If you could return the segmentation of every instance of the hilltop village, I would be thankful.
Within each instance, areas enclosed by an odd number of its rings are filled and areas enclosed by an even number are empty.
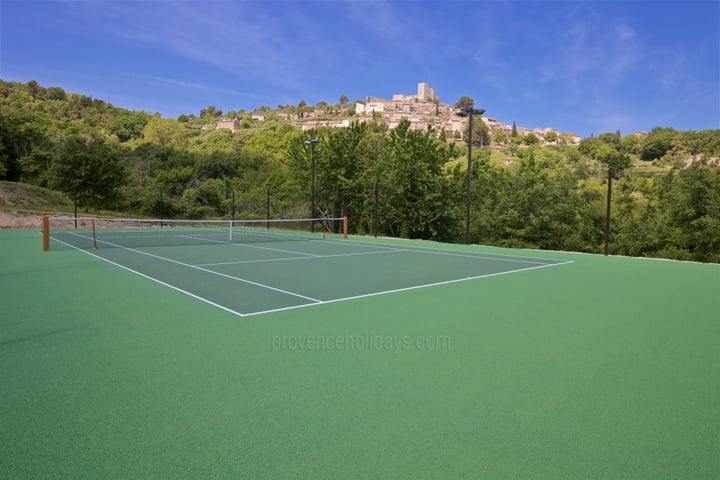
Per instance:
[[[346,128],[353,122],[363,122],[373,119],[383,120],[391,129],[397,127],[401,120],[406,119],[410,122],[412,130],[443,132],[451,138],[460,139],[462,131],[466,129],[467,119],[456,114],[457,110],[453,105],[441,103],[432,88],[425,81],[417,84],[417,92],[413,94],[394,94],[391,99],[369,96],[363,101],[355,101],[354,111],[344,110],[340,114],[330,113],[327,108],[309,107],[301,113],[273,112],[274,116],[304,130],[309,130],[320,126]],[[555,132],[560,143],[578,145],[581,138],[573,133],[562,133],[552,128],[527,128],[516,125],[517,135],[522,137],[531,133],[535,135],[541,144],[555,144],[545,140],[548,132]],[[512,124],[504,123],[492,117],[481,116],[491,134],[501,129],[509,138],[512,133]],[[214,124],[215,128],[225,128],[235,131],[241,128],[239,119],[224,118]],[[270,116],[266,110],[252,112],[252,121],[263,121]]]

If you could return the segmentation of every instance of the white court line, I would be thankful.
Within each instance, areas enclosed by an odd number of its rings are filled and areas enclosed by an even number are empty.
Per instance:
[[[298,257],[288,257],[268,259],[252,260],[243,260],[228,262],[197,264],[196,266],[204,267],[211,266],[234,265],[282,261],[297,260],[312,260],[337,257],[357,256],[381,254],[404,252],[408,250],[383,250],[385,251],[369,252],[361,252],[338,254],[322,255],[318,255]]]
[[[92,241],[92,236],[80,234],[75,232],[63,232],[70,235],[80,238]],[[66,245],[71,246],[74,248],[79,249],[78,247],[75,247],[55,238],[51,236],[54,240],[58,241]]]
[[[69,247],[115,266],[149,280],[164,286],[195,299],[232,314],[241,317],[245,317],[246,314],[241,313],[205,298],[158,279],[98,255],[86,250],[82,249],[51,236],[52,239]]]
[[[380,243],[371,243],[351,240],[317,239],[310,239],[310,241],[317,242],[328,242],[340,245],[345,245],[350,244],[363,247],[372,248],[381,248],[385,250],[384,252],[371,252],[374,253],[388,253],[399,252],[422,253],[451,256],[485,260],[491,260],[540,265],[551,265],[565,263],[563,261],[552,259],[545,259],[534,257],[527,257],[502,254],[485,253],[461,252],[450,250],[419,247],[403,247]],[[324,258],[324,255],[318,255],[318,257]],[[246,246],[252,247],[251,244]]]
[[[485,254],[472,255],[474,254],[457,253],[448,251],[418,250],[405,250],[414,253],[439,255],[468,258],[484,260],[492,260],[504,262],[509,262],[540,265],[553,265],[556,263],[551,263],[533,260],[521,260],[522,257],[504,258],[500,258],[492,256],[484,256]]]
[[[272,251],[283,253],[287,253],[299,255],[304,255],[308,258],[316,257],[319,255],[304,252],[300,252],[289,250],[266,247],[261,246],[247,243],[234,243],[232,244],[241,247],[252,248],[256,249]]]
[[[203,240],[212,243],[224,244],[236,246],[241,247],[253,248],[258,249],[278,252],[283,253],[288,253],[298,255],[304,255],[309,258],[319,256],[314,254],[281,249],[267,247],[263,247],[258,245],[253,245],[246,243],[239,242],[239,243],[234,242],[230,242],[208,239],[200,238]],[[195,238],[197,237],[181,236],[187,238]]]
[[[375,247],[379,247],[391,249],[396,248],[416,252],[423,252],[452,255],[460,253],[469,257],[482,259],[497,260],[516,259],[516,261],[521,262],[525,259],[532,260],[537,260],[541,262],[553,262],[559,264],[565,263],[565,261],[554,259],[548,259],[536,257],[495,253],[485,253],[481,252],[475,253],[469,251],[465,252],[453,250],[449,250],[440,248],[416,247],[412,246],[406,247],[392,244],[382,243],[365,242],[357,240],[345,240],[327,239],[323,241],[341,244],[351,244],[370,248]],[[481,245],[469,245],[476,247],[484,247]],[[559,252],[562,253],[574,253],[572,252]]]
[[[318,303],[297,305],[247,313],[243,316],[253,316],[285,311],[326,304],[336,303],[366,298],[427,288],[469,281],[515,273],[539,269],[574,263],[573,261],[565,261],[561,263],[537,265],[530,267],[481,275],[426,284],[383,291],[322,301]]]
[[[205,298],[182,289],[173,285],[137,271],[128,267],[51,237],[55,240],[72,248],[121,268],[125,270],[184,294],[239,317],[249,317],[327,304],[336,303],[421,289],[469,281],[544,268],[552,267],[575,263],[571,260],[549,264],[545,264],[524,268],[468,277],[401,288],[328,300],[324,301],[287,292],[291,295],[310,300],[313,302],[298,305],[245,313],[241,313]],[[263,285],[197,267],[125,247],[118,247],[128,250],[147,255],[210,273],[260,286]],[[284,291],[268,286],[264,287],[284,293]],[[371,246],[373,244],[365,244]]]
[[[112,246],[118,248],[154,258],[183,266],[189,268],[198,270],[215,275],[248,284],[273,291],[315,302],[321,302],[321,300],[299,294],[245,279],[207,269],[175,260],[128,247],[125,247],[108,242],[101,242]]]

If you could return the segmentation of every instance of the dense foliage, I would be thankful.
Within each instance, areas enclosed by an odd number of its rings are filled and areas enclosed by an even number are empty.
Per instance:
[[[53,87],[0,81],[0,179],[46,186],[65,192],[85,210],[110,210],[133,215],[193,217],[265,217],[268,213],[274,217],[302,217],[310,214],[310,186],[314,172],[316,211],[325,216],[349,216],[351,232],[458,242],[464,240],[467,150],[462,140],[448,141],[442,133],[414,131],[408,121],[389,131],[382,122],[353,123],[347,128],[318,128],[305,132],[282,121],[278,110],[262,107],[263,122],[242,111],[230,112],[240,120],[241,129],[236,132],[211,127],[223,114],[214,106],[174,119],[117,108],[103,101]],[[584,139],[579,146],[540,145],[538,139],[485,131],[480,120],[473,138],[483,140],[473,150],[471,240],[477,243],[601,253],[603,246],[608,170],[613,170],[611,253],[720,262],[720,130],[684,131],[658,127],[645,136],[604,133]],[[305,141],[318,138],[313,149]],[[336,110],[324,101],[329,115]]]

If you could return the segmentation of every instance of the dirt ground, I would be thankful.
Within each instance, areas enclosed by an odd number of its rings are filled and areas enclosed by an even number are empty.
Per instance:
[[[9,210],[0,210],[0,228],[4,229],[21,228],[41,228],[42,220],[42,215],[20,212]]]

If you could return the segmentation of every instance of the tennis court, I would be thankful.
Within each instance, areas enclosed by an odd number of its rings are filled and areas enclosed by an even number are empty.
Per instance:
[[[312,235],[308,228],[303,230],[282,228],[265,229],[261,220],[249,232],[230,221],[235,237],[224,222],[186,222],[174,225],[165,221],[163,226],[103,227],[99,239],[92,242],[93,229],[70,226],[50,232],[50,238],[60,246],[71,247],[170,288],[239,316],[246,316],[405,291],[566,264],[570,261],[466,252],[411,246],[399,247],[353,240],[319,231]]]
[[[57,478],[145,479],[150,478],[366,478],[711,479],[720,473],[720,296],[720,266],[714,265],[360,237],[314,233],[296,238],[242,240],[226,231],[209,246],[182,232],[183,241],[121,240],[96,234],[79,228],[76,237],[58,236],[43,253],[39,230],[0,230],[0,289],[4,314],[0,320],[0,477],[18,479]]]

